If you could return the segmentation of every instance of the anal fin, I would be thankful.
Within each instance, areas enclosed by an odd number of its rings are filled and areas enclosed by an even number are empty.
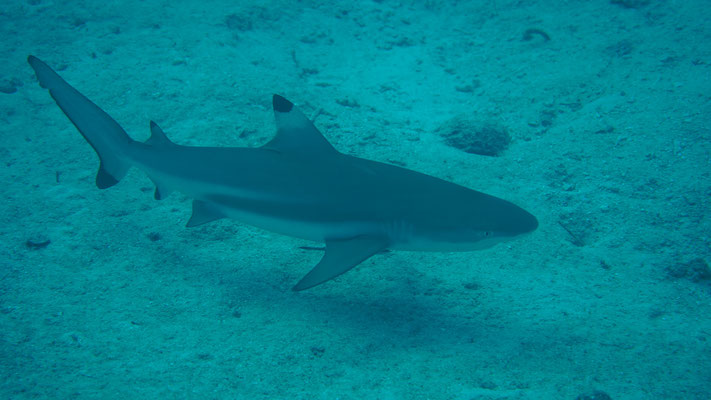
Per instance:
[[[154,199],[157,200],[162,200],[168,197],[172,191],[171,189],[158,183],[157,181],[153,180],[154,186],[155,184]]]
[[[217,220],[225,217],[225,215],[211,203],[199,200],[194,200],[192,206],[192,214],[185,227],[193,227]]]

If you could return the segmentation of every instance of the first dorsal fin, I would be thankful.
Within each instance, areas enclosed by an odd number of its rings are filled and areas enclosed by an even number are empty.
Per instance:
[[[279,95],[273,94],[273,107],[277,128],[277,132],[273,139],[262,147],[269,149],[290,154],[311,156],[322,155],[336,152],[336,151],[309,119],[288,100]]]

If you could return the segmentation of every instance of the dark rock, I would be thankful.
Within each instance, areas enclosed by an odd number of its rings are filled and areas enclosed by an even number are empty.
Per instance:
[[[605,53],[611,56],[622,57],[626,56],[633,52],[635,45],[630,41],[626,40],[622,40],[618,42],[605,48]]]
[[[252,30],[253,28],[253,22],[251,16],[247,15],[230,14],[225,18],[224,22],[228,29],[234,31],[238,31],[242,32]]]
[[[491,123],[476,121],[463,116],[459,116],[452,119],[441,126],[437,131],[440,136],[444,138],[446,144],[459,149],[468,153],[489,156],[497,156],[507,149],[511,141],[511,137],[506,129]]]
[[[360,107],[359,103],[356,101],[348,98],[345,98],[341,99],[336,99],[336,103],[342,106],[347,107],[356,108]]]
[[[523,41],[530,41],[534,39],[535,37],[539,37],[541,39],[546,42],[551,40],[549,35],[547,33],[540,29],[534,28],[530,28],[525,31],[522,38]]]
[[[635,9],[640,8],[649,4],[651,0],[610,0],[611,4],[619,5],[620,6],[624,8],[633,9]]]
[[[497,384],[491,381],[483,381],[479,384],[481,388],[489,390],[495,390],[498,386]]]
[[[23,86],[23,84],[20,80],[16,78],[13,78],[9,80],[4,80],[0,81],[0,92],[7,94],[11,94],[17,92],[17,88],[21,86]]]
[[[316,346],[312,346],[310,349],[312,354],[317,357],[322,357],[325,352],[325,348],[324,347]]]
[[[602,391],[597,391],[597,390],[590,394],[580,395],[575,399],[578,400],[612,400],[612,399],[609,395]]]
[[[25,243],[26,247],[32,250],[37,250],[42,249],[48,246],[51,242],[51,240],[43,235],[38,235],[38,236],[27,239]]]
[[[701,258],[697,258],[685,263],[678,263],[666,268],[667,273],[670,277],[679,279],[681,278],[688,279],[694,282],[711,281],[711,269],[706,261]]]
[[[0,91],[1,93],[10,94],[17,92],[17,88],[9,83],[10,82],[0,82]]]

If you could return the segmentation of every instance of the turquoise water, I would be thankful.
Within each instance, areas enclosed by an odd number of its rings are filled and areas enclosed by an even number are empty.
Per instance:
[[[711,399],[711,220],[711,141],[711,4],[707,1],[616,0],[572,1],[403,1],[323,2],[131,1],[111,2],[28,0],[9,2],[0,13],[0,102],[3,199],[0,252],[0,398],[353,399]],[[147,139],[150,119],[158,122],[175,143],[197,146],[259,146],[275,132],[270,97],[277,92],[299,105],[340,152],[410,168],[515,202],[537,216],[541,226],[532,234],[487,250],[465,253],[391,252],[374,256],[347,274],[308,291],[294,293],[289,289],[320,260],[321,252],[301,248],[320,245],[274,234],[227,219],[186,230],[191,200],[178,193],[155,202],[152,182],[137,169],[107,191],[95,188],[96,155],[37,82],[25,58],[34,53],[115,118],[135,140]],[[479,155],[451,146],[452,127],[463,121],[475,132],[506,132],[511,142],[495,155]]]

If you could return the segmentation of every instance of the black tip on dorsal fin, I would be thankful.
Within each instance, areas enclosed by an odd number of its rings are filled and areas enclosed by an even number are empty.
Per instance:
[[[263,148],[293,155],[311,156],[320,155],[331,153],[337,153],[313,124],[292,102],[279,95],[273,94],[273,105],[275,120],[277,127],[277,132],[273,139],[263,146]]]
[[[275,112],[287,113],[291,111],[293,107],[293,103],[278,94],[273,94],[273,108]]]

